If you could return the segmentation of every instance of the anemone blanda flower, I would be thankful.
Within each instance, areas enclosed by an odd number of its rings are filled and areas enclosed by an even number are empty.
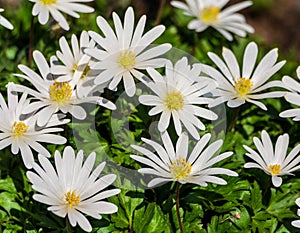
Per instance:
[[[284,97],[290,103],[295,105],[300,106],[300,83],[288,76],[284,76],[282,80],[282,81],[285,86],[285,88],[289,90],[290,91],[286,93]],[[294,108],[296,109],[291,109],[281,112],[279,116],[282,117],[286,118],[290,117],[294,117],[293,120],[296,121],[300,121],[300,108]],[[297,69],[297,76],[299,80],[300,78],[300,65]]]
[[[144,155],[146,157],[134,155],[131,155],[131,158],[150,167],[148,168],[142,168],[137,171],[144,174],[149,174],[157,176],[148,183],[148,187],[152,187],[170,181],[177,181],[183,184],[188,183],[193,183],[202,186],[207,186],[207,182],[223,185],[227,183],[224,179],[218,177],[215,175],[220,175],[237,176],[237,173],[228,169],[222,168],[212,168],[211,166],[220,161],[232,155],[232,152],[225,152],[219,155],[217,153],[222,145],[223,141],[219,140],[207,145],[210,140],[211,136],[209,133],[204,135],[196,144],[189,156],[188,155],[188,151],[189,143],[187,134],[183,133],[180,136],[177,141],[175,151],[172,142],[166,130],[161,136],[162,140],[163,146],[158,143],[148,139],[142,138],[143,142],[151,146],[156,152],[156,154],[149,150],[143,147],[135,145],[132,145],[133,148]]]
[[[74,150],[69,146],[64,149],[62,157],[59,151],[56,151],[54,156],[55,166],[54,168],[49,160],[43,156],[39,155],[39,161],[40,165],[34,163],[33,168],[35,172],[29,171],[26,174],[32,184],[32,188],[39,193],[33,195],[33,199],[44,204],[49,205],[48,210],[63,218],[67,216],[71,225],[74,226],[78,225],[87,232],[91,232],[92,227],[88,220],[84,215],[85,214],[97,219],[102,219],[101,214],[109,214],[117,212],[118,206],[104,200],[109,197],[119,193],[121,189],[113,189],[102,191],[116,180],[116,174],[110,174],[100,177],[99,176],[105,166],[105,162],[100,163],[93,171],[92,169],[95,163],[96,153],[92,151],[83,164],[83,150],[79,151],[76,156]]]
[[[224,61],[217,55],[209,51],[208,55],[218,68],[218,70],[208,65],[202,65],[202,72],[206,74],[218,83],[218,88],[212,93],[217,98],[208,106],[211,107],[216,106],[226,101],[229,108],[235,108],[247,102],[253,103],[264,110],[267,110],[266,106],[258,100],[268,98],[282,97],[285,92],[279,91],[266,92],[266,89],[273,87],[284,87],[281,81],[277,80],[266,82],[286,63],[283,61],[276,63],[278,56],[278,49],[274,49],[264,56],[255,69],[258,52],[258,48],[256,43],[250,42],[245,49],[243,59],[242,72],[240,72],[239,64],[233,52],[227,48],[223,48],[222,54]]]
[[[4,17],[1,15],[0,16],[0,25],[1,25],[11,30],[13,29],[13,25]],[[0,13],[4,11],[4,9],[0,8]]]
[[[77,85],[76,91],[78,96],[83,97],[80,95],[87,96],[92,92],[98,91],[102,92],[105,86],[95,86],[94,82],[95,77],[102,71],[98,70],[91,70],[90,67],[94,62],[91,57],[84,53],[84,49],[89,48],[95,48],[95,41],[91,40],[87,32],[83,31],[80,36],[79,42],[75,34],[73,34],[71,38],[71,49],[67,41],[64,36],[59,39],[59,43],[61,51],[57,51],[56,54],[59,59],[63,64],[61,65],[53,65],[50,69],[51,73],[58,76],[57,81],[60,82],[64,82],[71,81]]]
[[[50,158],[50,153],[39,143],[42,142],[53,144],[62,144],[66,143],[66,139],[60,135],[51,134],[63,131],[61,128],[51,127],[67,123],[69,120],[61,120],[61,117],[57,115],[53,115],[49,121],[48,124],[41,128],[36,127],[37,116],[35,115],[26,116],[22,115],[23,108],[27,106],[28,102],[26,99],[27,94],[23,94],[20,100],[18,100],[18,96],[14,90],[14,84],[10,83],[7,86],[8,105],[5,101],[1,93],[0,94],[0,119],[1,117],[0,126],[0,150],[10,145],[11,145],[11,153],[16,154],[21,153],[22,159],[27,168],[31,168],[34,161],[34,157],[31,149],[32,149]]]
[[[247,24],[244,16],[235,12],[245,8],[253,4],[251,1],[245,1],[228,7],[228,8],[221,10],[227,4],[229,0],[186,0],[187,4],[179,1],[172,1],[171,5],[180,9],[184,10],[184,14],[191,16],[195,18],[188,24],[188,28],[195,31],[200,32],[205,30],[210,26],[217,30],[220,33],[228,40],[233,40],[231,33],[235,34],[241,37],[245,37],[247,32],[252,33],[255,31],[251,26]]]
[[[200,64],[194,64],[192,68],[188,63],[186,57],[177,62],[174,66],[169,61],[166,66],[166,74],[164,77],[154,69],[147,69],[148,72],[153,81],[146,83],[146,84],[155,95],[141,95],[138,100],[145,105],[154,106],[149,112],[150,116],[161,113],[160,119],[158,125],[159,132],[164,132],[168,127],[172,117],[174,124],[178,137],[182,133],[182,124],[192,136],[196,139],[200,138],[198,129],[204,130],[205,126],[198,117],[210,120],[217,120],[217,115],[212,111],[203,107],[197,106],[210,103],[213,99],[202,96],[208,93],[215,89],[215,83],[200,77]]]
[[[34,90],[22,85],[15,85],[18,91],[26,92],[35,97],[36,100],[29,104],[23,111],[24,114],[30,113],[39,110],[37,122],[39,126],[45,125],[53,114],[59,111],[70,114],[77,119],[85,119],[86,115],[85,109],[79,105],[82,103],[96,103],[113,110],[116,108],[113,103],[101,97],[92,96],[84,97],[78,97],[76,91],[76,83],[71,82],[57,82],[52,75],[48,64],[44,56],[38,51],[33,51],[33,57],[41,74],[41,76],[26,66],[20,65],[17,67],[26,75],[20,74],[16,74],[14,75],[25,79],[32,83],[36,90]],[[52,65],[53,61],[51,61]]]
[[[300,220],[295,220],[290,223],[295,227],[300,228]],[[297,198],[296,201],[295,201],[299,208],[297,211],[297,215],[300,216],[300,198]]]
[[[48,22],[49,18],[49,14],[52,14],[51,15],[56,22],[65,30],[69,30],[69,25],[65,18],[61,12],[65,13],[73,17],[78,18],[81,16],[76,12],[85,13],[90,13],[94,11],[95,10],[91,7],[83,4],[81,3],[90,2],[94,0],[28,0],[30,1],[34,3],[35,3],[33,7],[32,12],[33,16],[37,16],[38,14],[38,21],[43,25],[44,25]]]
[[[261,136],[261,140],[255,136],[253,140],[258,152],[245,145],[243,146],[247,151],[246,156],[254,160],[256,162],[248,162],[243,166],[246,168],[258,168],[262,170],[267,174],[272,176],[272,182],[275,187],[279,187],[282,183],[282,178],[279,176],[286,175],[291,175],[292,173],[300,168],[299,161],[300,163],[300,154],[299,156],[300,148],[300,144],[293,148],[287,156],[287,152],[289,141],[289,134],[280,135],[277,140],[274,149],[272,142],[268,133],[263,129]]]
[[[113,18],[115,29],[115,33],[113,30],[105,19],[101,16],[97,17],[97,22],[98,26],[105,36],[103,37],[98,33],[90,31],[89,33],[92,38],[101,47],[94,49],[86,49],[85,52],[95,58],[98,62],[91,66],[91,69],[104,69],[95,79],[95,84],[101,84],[109,82],[108,88],[114,91],[122,79],[123,79],[125,90],[128,96],[134,96],[136,89],[134,79],[134,77],[141,81],[143,81],[144,74],[139,71],[151,67],[156,68],[164,66],[166,59],[158,58],[172,48],[170,44],[163,44],[149,48],[152,42],[158,38],[166,28],[162,25],[156,26],[145,34],[143,35],[146,19],[145,15],[141,17],[134,30],[134,12],[132,7],[130,7],[126,10],[123,26],[119,16],[115,13],[113,13]]]

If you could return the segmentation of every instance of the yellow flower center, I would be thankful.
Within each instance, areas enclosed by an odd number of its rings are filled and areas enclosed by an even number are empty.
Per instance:
[[[220,8],[216,6],[211,5],[209,6],[204,7],[202,11],[200,12],[199,17],[200,20],[207,24],[211,24],[215,22],[218,18],[218,16],[220,12]]]
[[[277,175],[280,173],[280,165],[278,164],[273,164],[275,165],[270,165],[268,169],[269,169],[269,173],[270,172],[272,176],[276,176]]]
[[[39,0],[45,5],[50,5],[56,3],[57,0]]]
[[[84,70],[80,78],[81,79],[85,78],[88,74],[90,70],[90,66],[88,65],[87,65]],[[78,64],[75,64],[72,71],[73,71],[73,75],[74,73],[78,67]]]
[[[182,92],[174,91],[172,92],[167,94],[167,96],[165,98],[164,103],[168,110],[170,111],[175,110],[179,110],[183,108],[184,104],[184,99],[181,93]]]
[[[78,205],[80,202],[80,196],[75,194],[77,193],[74,191],[68,191],[68,192],[64,194],[64,198],[65,204],[69,205],[70,208],[74,206],[74,205]]]
[[[192,166],[191,165],[189,162],[187,162],[185,158],[178,158],[180,159],[176,159],[170,166],[170,172],[173,178],[177,180],[184,180],[190,175]]]
[[[12,126],[12,131],[14,135],[15,136],[19,137],[25,135],[23,134],[27,131],[28,127],[25,123],[21,122],[14,122]]]
[[[244,97],[251,92],[251,87],[252,89],[253,84],[251,80],[247,78],[240,78],[235,84],[234,86],[236,90],[241,97]]]
[[[122,67],[126,69],[129,69],[133,67],[136,63],[136,57],[135,53],[129,50],[124,50],[126,51],[121,52],[118,57],[118,62],[121,66]]]
[[[71,98],[72,94],[72,89],[71,85],[67,82],[58,82],[54,81],[54,84],[50,86],[49,91],[50,99],[55,101],[60,104],[63,104]]]

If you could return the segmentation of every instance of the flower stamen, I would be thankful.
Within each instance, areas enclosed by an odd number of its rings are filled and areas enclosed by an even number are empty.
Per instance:
[[[271,165],[270,165],[268,169],[272,176],[275,176],[279,174],[280,172],[280,165],[278,164],[273,164]]]
[[[65,204],[69,205],[70,208],[74,206],[74,205],[78,205],[80,202],[80,196],[75,194],[77,193],[73,190],[74,191],[68,191],[68,192],[64,194],[64,198]]]
[[[49,91],[50,99],[60,104],[63,104],[71,98],[72,94],[72,89],[71,85],[67,82],[58,82],[54,81],[54,84],[50,86]]]
[[[187,159],[183,158],[177,158],[170,166],[170,172],[173,178],[177,180],[184,180],[190,175],[192,167],[190,163],[185,160]]]
[[[181,92],[175,91],[168,93],[166,97],[165,98],[164,103],[168,110],[170,111],[175,110],[177,111],[182,109],[184,105],[184,99]]]
[[[56,3],[57,0],[39,0],[45,5],[50,5]]]
[[[240,96],[240,97],[244,97],[251,92],[252,87],[253,85],[252,81],[248,78],[240,78],[235,84],[234,86],[236,90]]]
[[[122,52],[121,51],[118,57],[118,62],[121,66],[121,67],[125,69],[129,69],[133,67],[136,63],[136,57],[135,53],[129,50],[126,50]]]
[[[14,136],[18,137],[23,136],[26,131],[27,131],[28,127],[24,122],[14,122],[12,126],[12,131],[14,135]]]
[[[209,6],[204,7],[202,11],[200,12],[199,17],[200,20],[207,24],[213,24],[218,18],[218,16],[220,12],[220,7],[211,5]]]

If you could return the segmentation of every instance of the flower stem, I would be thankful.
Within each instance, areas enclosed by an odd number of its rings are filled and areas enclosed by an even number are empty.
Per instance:
[[[28,62],[28,66],[31,67],[33,52],[34,35],[34,16],[32,16],[31,19],[30,29],[29,42],[29,47]]]
[[[235,127],[238,116],[239,116],[240,110],[241,107],[237,107],[237,108],[234,113],[233,118],[232,116],[231,122],[228,128],[227,132],[229,132]]]
[[[68,217],[66,217],[66,221],[67,233],[72,233],[72,230]]]
[[[180,184],[181,183],[177,182],[176,191],[176,211],[179,225],[180,231],[182,233],[184,233],[182,222],[180,217],[179,204],[179,194]]]

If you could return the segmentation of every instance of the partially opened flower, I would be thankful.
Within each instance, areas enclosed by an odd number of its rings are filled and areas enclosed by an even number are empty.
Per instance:
[[[83,103],[96,103],[113,110],[116,108],[113,103],[101,97],[91,96],[85,97],[84,95],[78,96],[76,89],[76,83],[72,82],[73,80],[69,82],[57,82],[51,74],[49,66],[44,56],[38,51],[33,51],[33,57],[42,76],[42,77],[38,74],[26,66],[20,65],[17,67],[26,75],[20,74],[16,74],[14,75],[28,80],[37,89],[34,90],[22,85],[15,85],[18,91],[26,92],[34,97],[38,101],[34,101],[27,106],[23,111],[24,114],[30,113],[39,110],[39,117],[37,121],[38,125],[41,126],[45,125],[53,114],[59,111],[65,113],[69,113],[74,117],[81,120],[86,118],[86,113],[84,109],[80,104]]]
[[[49,69],[51,73],[58,76],[57,81],[60,82],[67,82],[72,80],[72,83],[76,84],[77,95],[81,97],[84,96],[88,96],[91,92],[95,92],[96,90],[103,91],[104,86],[97,86],[93,83],[95,78],[102,70],[91,70],[91,65],[96,62],[92,60],[91,57],[84,53],[84,49],[89,48],[95,48],[95,41],[91,40],[87,32],[83,31],[80,36],[80,40],[78,42],[77,36],[73,34],[71,38],[71,46],[69,46],[67,41],[64,36],[59,39],[59,43],[61,51],[57,51],[56,54],[59,59],[63,64],[61,66],[60,64],[54,65]]]
[[[154,106],[149,112],[150,116],[161,113],[160,119],[158,125],[159,132],[163,132],[168,128],[171,117],[173,120],[176,132],[178,136],[182,134],[182,124],[195,139],[200,138],[198,129],[204,130],[205,126],[199,118],[203,118],[209,120],[216,120],[217,116],[214,112],[204,107],[200,107],[199,105],[205,105],[211,102],[213,99],[203,96],[216,88],[215,83],[205,79],[202,80],[200,76],[200,64],[194,64],[192,68],[188,63],[186,57],[177,62],[174,66],[169,62],[167,63],[166,70],[166,75],[162,76],[160,73],[153,69],[147,69],[148,72],[152,80],[147,83],[146,84],[154,94],[140,96],[139,101],[145,105]]]
[[[76,12],[85,13],[90,13],[94,11],[95,10],[91,7],[83,4],[82,3],[86,2],[90,2],[94,0],[28,0],[30,1],[34,3],[35,3],[33,7],[32,12],[33,16],[37,16],[38,14],[38,21],[43,25],[44,25],[48,22],[49,18],[49,13],[57,23],[65,30],[69,30],[69,25],[64,16],[61,12],[65,13],[73,17],[78,18],[81,16]]]
[[[84,158],[82,149],[76,156],[74,150],[69,146],[64,149],[62,157],[59,151],[56,151],[54,156],[55,166],[53,166],[48,159],[40,155],[39,160],[40,166],[36,162],[33,167],[35,172],[29,171],[26,174],[32,184],[32,188],[39,193],[33,195],[33,199],[44,204],[49,205],[48,210],[63,218],[67,216],[71,225],[74,226],[78,225],[84,230],[88,232],[92,231],[92,226],[84,214],[86,214],[94,218],[98,219],[102,218],[101,214],[109,214],[117,212],[118,206],[104,200],[107,198],[116,195],[120,192],[120,189],[103,190],[112,184],[116,178],[116,174],[110,174],[100,177],[99,176],[105,166],[105,162],[100,163],[93,171],[96,156],[95,152],[91,153],[86,159],[83,164]]]
[[[285,86],[285,88],[289,90],[290,91],[286,93],[284,97],[290,103],[295,105],[300,106],[300,83],[298,82],[294,79],[288,76],[284,76],[282,80],[282,81]],[[296,109],[291,109],[281,112],[279,116],[282,117],[286,118],[290,117],[294,117],[293,120],[296,121],[300,121],[300,108],[294,108]],[[297,76],[299,80],[300,78],[300,65],[297,69]]]
[[[204,31],[206,29],[210,26],[217,30],[219,32],[228,40],[233,40],[233,36],[230,34],[232,33],[245,38],[247,32],[252,33],[255,31],[251,26],[247,24],[244,16],[235,12],[245,8],[253,4],[251,1],[246,1],[232,5],[225,9],[221,9],[228,3],[229,0],[186,0],[186,4],[182,2],[178,1],[172,1],[171,5],[180,9],[184,10],[184,14],[191,16],[195,18],[188,24],[188,28],[192,30],[196,30],[198,32]]]
[[[4,17],[1,15],[0,16],[0,25],[1,25],[11,30],[13,29],[13,25]],[[0,13],[4,11],[4,9],[0,8]]]
[[[243,146],[247,151],[246,156],[254,160],[256,162],[248,162],[243,166],[246,168],[258,168],[262,170],[267,174],[272,175],[272,182],[275,187],[279,187],[282,183],[282,178],[279,176],[286,175],[291,175],[292,173],[300,168],[300,154],[299,156],[300,148],[300,144],[291,150],[288,155],[287,152],[289,141],[289,135],[285,134],[278,137],[274,148],[272,142],[268,133],[264,129],[261,136],[261,140],[255,136],[253,140],[258,152],[245,145]]]
[[[300,220],[295,220],[290,223],[295,227],[300,228]],[[297,215],[300,216],[300,198],[297,198],[296,201],[297,206],[298,204],[299,209],[297,211]]]
[[[215,168],[211,167],[216,163],[232,155],[232,152],[225,152],[219,155],[218,152],[221,147],[223,142],[222,140],[218,140],[208,145],[211,135],[206,133],[197,143],[190,154],[188,155],[189,142],[187,134],[183,133],[180,136],[177,141],[175,151],[171,140],[166,130],[161,136],[163,145],[148,139],[142,138],[143,142],[151,146],[156,152],[156,154],[149,150],[143,147],[135,145],[132,145],[133,148],[144,155],[146,157],[134,155],[131,155],[132,158],[150,167],[147,168],[142,168],[138,170],[140,173],[149,174],[157,176],[148,183],[148,187],[152,187],[170,181],[177,181],[183,184],[188,183],[193,183],[202,186],[207,186],[207,182],[223,185],[227,183],[224,179],[218,177],[215,175],[220,175],[237,176],[237,173],[228,169],[222,168]]]
[[[36,123],[37,117],[35,114],[27,116],[22,116],[22,111],[28,104],[28,100],[26,100],[26,94],[23,94],[20,100],[18,100],[18,96],[14,89],[14,84],[8,83],[7,90],[8,103],[7,105],[1,93],[0,94],[0,144],[0,150],[10,145],[12,154],[17,154],[20,152],[24,163],[27,168],[32,168],[34,161],[34,157],[32,151],[32,149],[50,158],[50,154],[46,148],[40,144],[42,142],[52,144],[64,144],[67,140],[61,136],[52,134],[63,131],[63,129],[54,127],[68,122],[68,120],[62,120],[60,116],[54,114],[50,119],[48,124],[43,127],[37,127]]]
[[[95,80],[95,84],[103,84],[109,82],[108,88],[114,91],[122,79],[124,84],[125,90],[128,96],[134,96],[136,89],[134,79],[134,77],[141,81],[143,81],[144,74],[139,71],[151,67],[157,68],[164,66],[166,59],[158,58],[172,48],[170,44],[163,44],[149,48],[152,42],[158,38],[166,28],[162,25],[156,26],[145,34],[143,36],[146,20],[146,15],[142,16],[134,30],[134,11],[130,6],[125,13],[124,26],[116,13],[113,13],[113,19],[116,33],[114,32],[107,21],[101,16],[97,17],[97,22],[98,26],[104,35],[104,37],[95,32],[89,32],[92,39],[96,41],[100,48],[92,49],[86,49],[85,52],[95,58],[98,62],[90,67],[93,69],[103,69],[104,71],[97,76]]]
[[[285,61],[283,61],[276,63],[278,56],[278,49],[274,49],[264,56],[255,69],[258,52],[258,48],[256,42],[250,42],[247,46],[244,53],[243,59],[242,70],[233,52],[227,48],[223,48],[222,54],[224,61],[217,55],[209,51],[208,55],[218,68],[218,70],[208,65],[203,65],[202,72],[206,74],[218,83],[218,88],[212,93],[217,98],[208,106],[211,107],[216,106],[226,101],[229,108],[235,108],[240,106],[247,102],[253,103],[264,110],[268,110],[266,106],[258,100],[263,99],[281,97],[286,93],[282,91],[273,91],[267,92],[266,89],[273,87],[283,87],[282,81],[276,80],[267,82],[285,63]]]

